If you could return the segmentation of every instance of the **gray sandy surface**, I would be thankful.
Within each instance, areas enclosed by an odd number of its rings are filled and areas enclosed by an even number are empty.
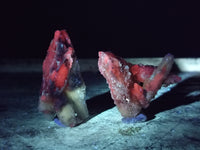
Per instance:
[[[181,83],[164,88],[160,90],[151,104],[143,113],[147,115],[148,120],[144,122],[132,124],[125,124],[121,122],[122,117],[114,105],[109,93],[109,90],[105,81],[99,73],[94,71],[90,72],[86,71],[82,73],[87,86],[87,96],[86,96],[90,117],[86,122],[73,128],[66,127],[64,128],[59,126],[52,121],[46,120],[42,114],[38,112],[37,107],[42,74],[41,72],[28,72],[8,73],[4,72],[0,74],[0,150],[46,150],[111,150],[117,149],[121,150],[150,149],[187,149],[191,150],[196,149],[200,149],[200,79],[200,73],[196,72],[191,72],[179,73],[183,80]]]

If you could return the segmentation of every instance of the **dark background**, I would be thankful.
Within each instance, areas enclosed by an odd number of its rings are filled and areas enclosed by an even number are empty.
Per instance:
[[[169,2],[171,1],[129,0],[110,0],[105,1],[85,0],[80,1],[72,0],[58,1],[54,0],[36,2],[32,0],[24,0],[22,1],[7,1],[1,2],[0,8],[1,22],[0,20],[1,37],[0,58],[44,58],[46,54],[46,51],[56,29],[66,29],[70,36],[78,57],[81,58],[97,58],[97,52],[101,50],[106,51],[111,51],[123,57],[160,57],[170,52],[176,56],[174,57],[200,57],[200,6],[198,2],[186,0]]]

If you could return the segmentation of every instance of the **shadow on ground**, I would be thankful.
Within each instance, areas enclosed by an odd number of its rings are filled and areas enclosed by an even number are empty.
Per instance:
[[[200,100],[200,76],[196,76],[189,78],[181,82],[174,88],[169,92],[161,96],[157,99],[151,102],[150,106],[146,109],[143,111],[147,116],[148,120],[150,120],[154,118],[156,114],[182,105],[186,105]]]
[[[111,98],[110,92],[107,92],[107,93],[97,96],[94,97],[87,101],[87,104],[89,112],[91,116],[90,118],[95,116],[109,109],[110,109],[115,106],[113,100]]]

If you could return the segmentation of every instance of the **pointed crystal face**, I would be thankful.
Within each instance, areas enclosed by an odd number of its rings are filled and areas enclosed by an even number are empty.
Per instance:
[[[135,65],[131,64],[109,52],[104,52],[100,51],[99,54],[98,66],[101,73],[105,78],[109,86],[112,98],[117,106],[120,112],[123,117],[133,117],[137,116],[140,112],[142,108],[148,107],[151,100],[155,95],[165,81],[171,81],[167,83],[169,84],[174,83],[180,81],[180,77],[175,75],[171,76],[168,76],[172,66],[173,62],[173,56],[169,54],[164,57],[162,61],[158,67],[154,66],[146,65]]]
[[[48,47],[47,55],[43,63],[43,78],[40,97],[39,104],[39,110],[45,113],[53,116],[57,115],[61,122],[66,125],[70,126],[74,126],[82,121],[88,117],[88,112],[87,107],[85,101],[85,85],[83,80],[81,76],[79,65],[75,55],[75,52],[70,39],[66,31],[61,29],[61,31],[57,30],[54,35],[54,37],[50,44],[49,49]]]

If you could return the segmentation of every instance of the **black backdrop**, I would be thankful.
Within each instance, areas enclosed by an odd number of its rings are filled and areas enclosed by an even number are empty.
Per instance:
[[[78,57],[81,58],[97,58],[97,52],[101,50],[106,51],[111,51],[123,57],[160,57],[170,52],[176,56],[174,57],[200,57],[200,6],[197,2],[186,0],[169,2],[171,1],[129,0],[104,0],[83,0],[78,1],[74,0],[68,1],[51,0],[38,2],[31,0],[23,0],[21,1],[7,1],[1,2],[0,17],[1,37],[0,58],[44,58],[46,54],[46,51],[56,29],[66,29],[70,36]]]

